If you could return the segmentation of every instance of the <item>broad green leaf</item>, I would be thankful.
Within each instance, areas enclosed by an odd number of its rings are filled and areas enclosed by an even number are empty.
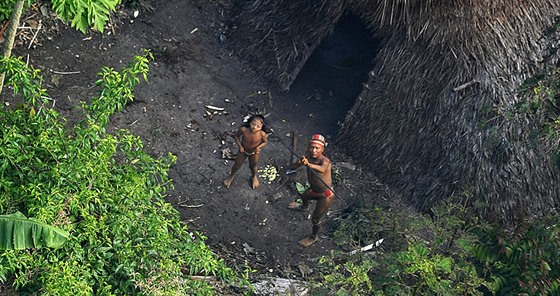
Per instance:
[[[58,228],[44,223],[32,218],[26,218],[20,211],[9,215],[0,215],[0,249],[16,249],[39,248],[44,247],[59,248],[68,240],[69,234],[67,231]]]

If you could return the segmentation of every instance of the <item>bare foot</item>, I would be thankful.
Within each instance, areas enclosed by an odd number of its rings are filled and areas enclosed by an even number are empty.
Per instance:
[[[252,179],[252,189],[254,189],[254,190],[258,188],[259,186],[260,185],[258,180],[256,176],[253,176]]]
[[[294,201],[288,205],[288,208],[294,210],[303,212],[307,212],[309,209],[309,207],[306,207],[301,204],[298,203]]]
[[[318,236],[315,236],[311,235],[309,236],[304,238],[298,241],[299,244],[304,247],[308,247],[312,245],[313,244],[318,241]]]
[[[230,188],[231,185],[234,179],[234,176],[229,176],[231,177],[226,178],[223,182],[226,188]]]

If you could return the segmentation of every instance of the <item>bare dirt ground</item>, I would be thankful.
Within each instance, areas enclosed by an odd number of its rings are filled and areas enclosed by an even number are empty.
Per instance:
[[[311,232],[311,223],[307,214],[288,210],[286,205],[296,197],[295,181],[305,182],[304,170],[289,176],[284,175],[284,169],[291,156],[287,146],[293,142],[287,135],[293,131],[297,132],[299,146],[297,152],[301,154],[311,133],[323,133],[332,141],[336,131],[336,120],[342,121],[345,111],[341,112],[336,100],[317,96],[314,89],[296,85],[297,92],[281,93],[258,81],[253,73],[235,57],[225,43],[219,43],[218,33],[222,25],[220,18],[224,9],[218,1],[192,0],[171,0],[167,1],[151,1],[154,11],[141,10],[136,19],[132,8],[124,9],[107,32],[82,34],[58,22],[44,23],[33,44],[21,41],[14,53],[28,59],[30,66],[41,70],[54,105],[61,113],[71,117],[75,106],[97,95],[96,74],[104,66],[119,69],[144,49],[151,49],[155,56],[147,82],[136,89],[136,100],[113,118],[108,129],[128,129],[142,138],[146,148],[154,157],[172,152],[178,158],[170,173],[175,187],[169,192],[167,200],[175,206],[191,230],[201,232],[208,237],[207,244],[230,263],[240,265],[247,264],[258,271],[258,275],[304,278],[310,274],[317,258],[338,248],[333,242],[331,224],[360,197],[375,203],[389,198],[387,188],[377,182],[376,178],[360,170],[359,165],[346,157],[333,140],[327,148],[327,154],[340,170],[343,181],[334,186],[339,196],[332,206],[319,242],[308,248],[299,247],[297,241]],[[230,135],[250,112],[268,113],[267,124],[275,130],[269,137],[269,144],[262,152],[260,167],[273,166],[279,170],[279,176],[269,183],[266,178],[261,178],[261,188],[251,190],[249,183],[250,172],[247,163],[239,172],[236,180],[229,190],[222,183],[234,162],[222,158],[222,151],[227,148],[234,153],[238,151]],[[223,111],[212,110],[207,106],[222,107]],[[358,165],[355,171],[351,165]]]

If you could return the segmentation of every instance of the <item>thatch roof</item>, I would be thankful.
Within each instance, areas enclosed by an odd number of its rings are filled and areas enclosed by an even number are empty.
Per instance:
[[[377,173],[378,177],[399,190],[420,208],[427,208],[442,199],[471,187],[477,199],[488,202],[487,212],[509,217],[522,212],[536,213],[555,208],[560,200],[560,172],[547,155],[547,147],[531,138],[528,131],[538,124],[521,115],[510,117],[505,116],[520,100],[515,91],[522,81],[542,68],[542,58],[549,41],[542,33],[560,13],[560,1],[544,0],[523,1],[517,0],[475,1],[461,0],[330,1],[260,0],[254,1],[233,1],[233,23],[236,27],[231,38],[238,53],[263,77],[283,88],[287,88],[315,47],[333,28],[344,13],[351,12],[358,15],[385,40],[369,79],[339,134],[339,144],[352,143],[351,155],[363,161]]]
[[[290,1],[258,0],[256,1],[233,1],[231,12],[233,26],[237,28],[232,31],[233,35],[231,39],[238,53],[264,78],[283,89],[288,89],[308,58],[324,37],[334,29],[335,24],[344,12],[346,1],[342,0],[320,1]]]

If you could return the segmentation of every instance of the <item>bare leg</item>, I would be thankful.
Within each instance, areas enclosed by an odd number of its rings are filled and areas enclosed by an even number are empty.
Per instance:
[[[235,175],[239,169],[240,169],[244,162],[246,158],[246,156],[244,153],[238,152],[236,158],[235,162],[231,170],[229,177],[225,179],[223,183],[224,183],[225,187],[228,188],[230,187],[235,177]]]
[[[315,225],[320,225],[322,220],[328,211],[332,202],[334,198],[334,194],[332,194],[328,197],[319,198],[318,197],[316,206],[314,211],[312,215],[312,222],[314,226],[313,231],[313,235],[317,235],[319,230],[320,229],[315,229]]]
[[[294,210],[303,212],[307,212],[309,209],[310,199],[307,193],[312,189],[307,189],[302,195],[301,193],[302,204],[300,204],[295,201],[291,202],[292,203],[288,204],[288,208]]]
[[[260,157],[259,153],[252,154],[254,155],[249,156],[249,163],[252,175],[252,189],[257,189],[260,185],[257,176],[257,164]]]
[[[328,211],[332,202],[334,198],[334,194],[332,194],[328,197],[326,197],[317,199],[317,203],[314,211],[312,215],[312,221],[313,225],[312,230],[312,234],[297,242],[304,247],[307,247],[315,243],[318,239],[318,234],[321,229],[322,220]]]

